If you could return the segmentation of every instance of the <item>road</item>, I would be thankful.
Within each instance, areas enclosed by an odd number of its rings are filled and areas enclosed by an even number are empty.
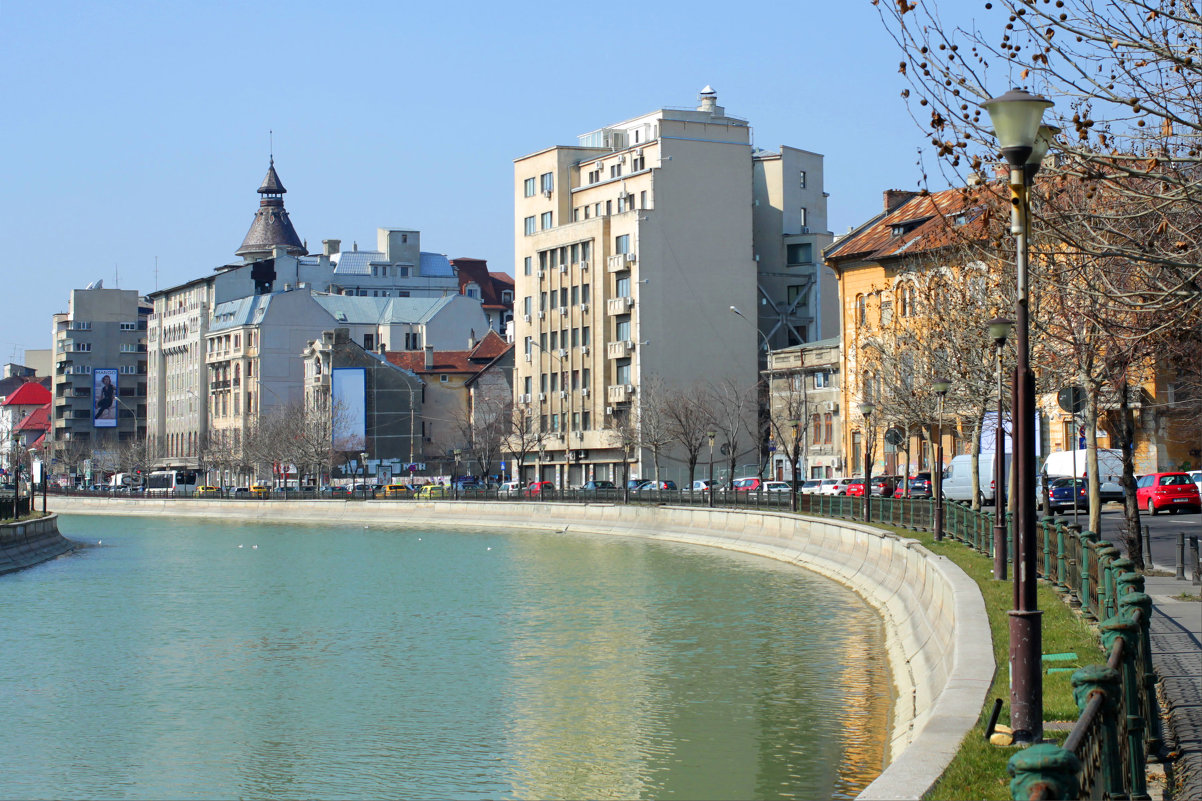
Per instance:
[[[1146,567],[1162,570],[1176,571],[1177,534],[1184,531],[1187,539],[1185,556],[1187,564],[1190,557],[1187,537],[1194,536],[1202,537],[1202,514],[1192,512],[1173,514],[1165,512],[1152,516],[1143,511],[1140,516],[1141,525],[1148,527],[1151,544],[1152,564]],[[1108,504],[1103,507],[1101,518],[1102,522],[1100,536],[1118,545],[1123,552],[1122,538],[1126,529],[1126,522],[1121,504]],[[1088,524],[1088,515],[1083,512],[1079,515],[1082,527]],[[1072,520],[1071,512],[1066,515],[1057,515],[1063,519]],[[1190,580],[1191,574],[1187,567],[1185,579]]]

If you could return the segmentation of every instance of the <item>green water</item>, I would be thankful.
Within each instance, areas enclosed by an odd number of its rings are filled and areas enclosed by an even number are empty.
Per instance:
[[[890,694],[879,619],[856,595],[821,577],[767,560],[718,551],[599,536],[216,523],[169,519],[63,516],[63,534],[100,545],[0,580],[0,640],[5,668],[0,678],[0,798],[684,798],[688,800],[852,796],[880,773]]]

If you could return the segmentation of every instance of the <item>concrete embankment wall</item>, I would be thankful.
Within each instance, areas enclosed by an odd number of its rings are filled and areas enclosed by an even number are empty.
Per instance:
[[[16,523],[7,523],[0,526],[0,574],[24,569],[56,557],[73,550],[79,544],[63,538],[58,529],[56,514],[45,517]]]
[[[889,766],[859,797],[869,799],[919,799],[943,770],[977,720],[994,673],[992,641],[983,601],[976,584],[951,562],[926,550],[920,544],[856,523],[749,510],[596,504],[479,502],[217,501],[175,501],[55,498],[51,505],[59,512],[249,519],[275,523],[354,522],[411,527],[478,527],[587,532],[697,544],[755,554],[788,562],[827,576],[853,589],[878,610],[884,621],[886,646],[895,684]]]

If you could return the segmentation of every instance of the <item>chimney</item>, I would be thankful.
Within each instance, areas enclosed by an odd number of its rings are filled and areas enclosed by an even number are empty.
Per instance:
[[[322,240],[323,248],[323,255],[330,256],[340,251],[341,243],[340,239],[327,239]]]
[[[697,110],[713,113],[717,110],[716,101],[717,93],[710,85],[706,85],[699,94],[700,105]]]
[[[911,199],[917,196],[917,192],[901,190],[891,189],[884,191],[883,196],[885,213],[890,213],[906,203]]]
[[[468,350],[471,350],[475,348],[477,343],[476,340],[474,328],[470,330],[468,341]]]
[[[425,357],[424,358],[424,369],[428,370],[432,370],[434,365],[434,349],[432,345],[426,345],[424,348]]]

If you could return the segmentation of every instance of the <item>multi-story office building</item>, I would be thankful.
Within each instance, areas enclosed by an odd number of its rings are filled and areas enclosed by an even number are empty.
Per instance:
[[[822,155],[787,147],[773,153],[753,148],[748,121],[727,115],[708,86],[695,109],[663,109],[583,135],[576,146],[557,146],[515,161],[515,339],[518,349],[515,397],[549,436],[542,461],[527,473],[570,485],[589,478],[615,478],[624,456],[607,430],[633,407],[637,418],[638,388],[647,376],[656,376],[669,386],[730,384],[749,388],[756,382],[754,351],[798,344],[837,334],[838,302],[833,273],[818,263],[821,250],[828,243]],[[741,461],[756,461],[759,443],[751,440],[748,452],[735,455]],[[635,474],[648,475],[644,458],[636,457]],[[749,317],[731,314],[732,305]]]
[[[767,372],[769,383],[769,414],[776,446],[772,456],[771,473],[777,480],[793,480],[792,455],[797,452],[797,479],[814,479],[841,476],[843,469],[840,374],[842,363],[839,337],[833,338],[776,350],[770,352]]]
[[[619,421],[628,416],[637,424],[640,388],[651,376],[674,388],[729,384],[750,390],[757,381],[757,332],[753,323],[730,312],[730,306],[749,310],[757,307],[757,276],[753,230],[753,157],[748,122],[727,115],[708,86],[697,109],[663,109],[580,136],[578,145],[550,147],[515,161],[515,290],[515,401],[546,436],[538,463],[525,465],[525,474],[571,486],[587,479],[620,479],[626,452],[614,430],[630,428]],[[634,475],[649,475],[650,467],[644,454],[634,454]],[[747,453],[735,454],[741,460],[755,459],[759,443],[745,441]]]
[[[96,286],[70,292],[68,312],[53,315],[53,346],[55,367],[51,440],[60,443],[69,441],[88,442],[92,451],[116,451],[121,442],[145,438],[147,410],[147,319],[151,310],[135,290],[105,289],[98,282]]]

